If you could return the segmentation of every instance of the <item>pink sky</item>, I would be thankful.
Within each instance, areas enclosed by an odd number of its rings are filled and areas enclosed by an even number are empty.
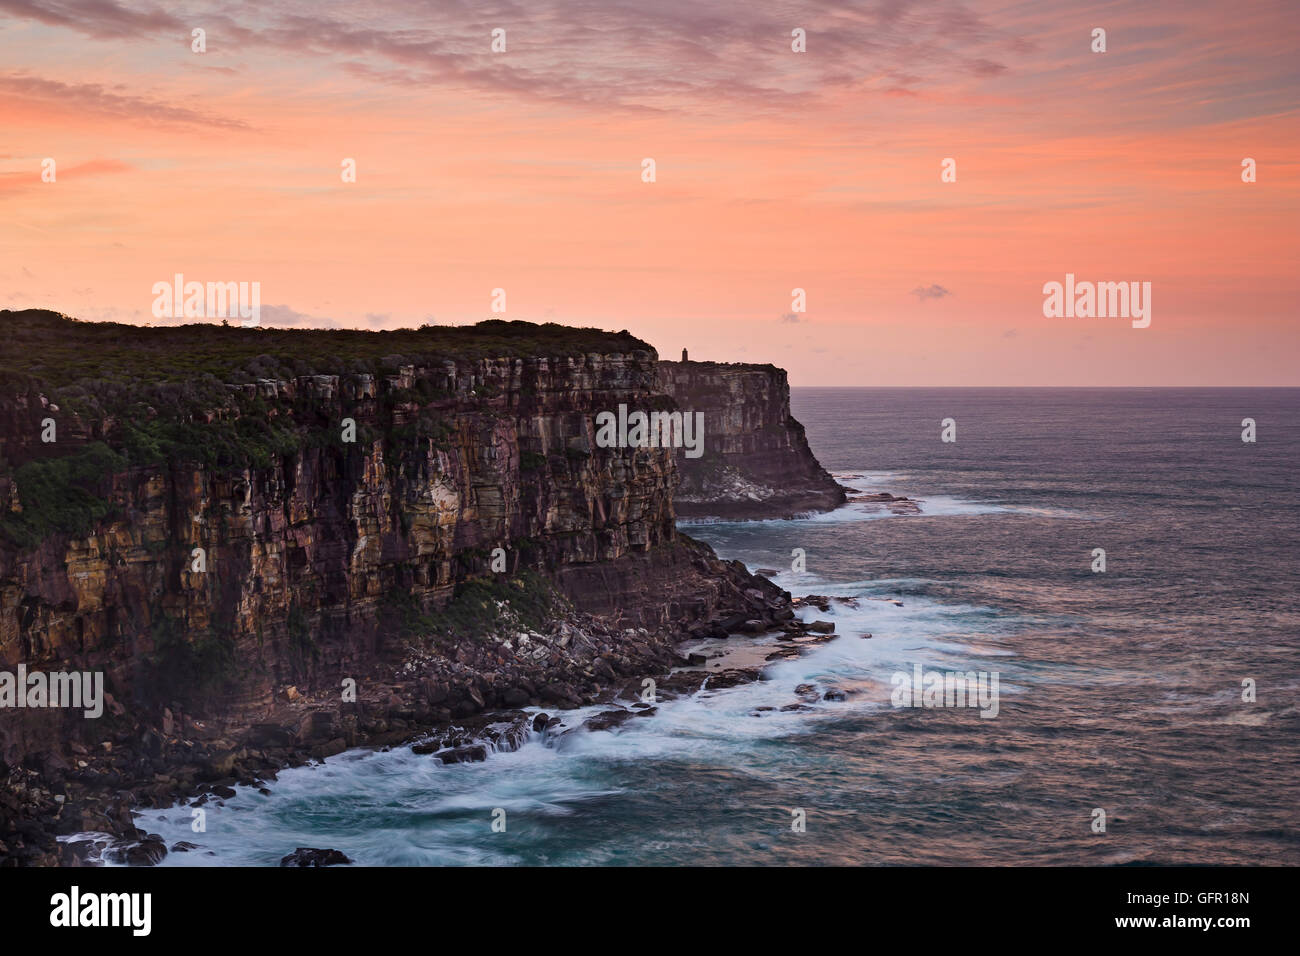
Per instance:
[[[1281,2],[881,2],[836,4],[613,0],[332,4],[323,2],[116,4],[108,0],[0,0],[0,308],[48,307],[87,319],[151,322],[152,284],[172,279],[261,282],[262,324],[386,328],[487,319],[494,287],[507,289],[507,318],[630,330],[673,359],[685,345],[694,358],[778,363],[798,385],[1300,385],[1300,97],[1300,27],[1293,7]],[[1045,319],[1042,286],[1070,272],[1082,280],[1152,282],[1152,326],[1135,330],[1126,318]],[[1241,182],[1242,158],[1258,161],[1258,183]],[[793,288],[807,290],[807,313],[790,314]],[[206,29],[207,53],[190,52],[192,28]],[[807,53],[790,51],[792,28],[807,30]],[[358,182],[341,182],[343,158],[357,159]],[[1107,53],[1090,52],[1094,27],[1107,30]],[[939,181],[943,158],[956,159],[957,182]],[[657,182],[641,182],[642,158],[656,160]],[[506,29],[506,53],[489,51],[495,27]],[[40,181],[44,158],[56,160],[57,182]]]

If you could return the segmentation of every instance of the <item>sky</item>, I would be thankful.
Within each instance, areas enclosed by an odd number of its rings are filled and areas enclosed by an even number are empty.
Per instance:
[[[119,3],[114,0],[0,0],[0,308],[48,307],[87,320],[167,324],[153,315],[154,284],[182,273],[189,282],[259,282],[262,326],[382,328],[479,322],[504,302],[502,318],[630,330],[670,358],[777,363],[797,385],[962,386],[1300,385],[1300,18],[1290,2],[1166,0],[1100,3],[886,0],[834,3],[728,0],[609,0]],[[1074,281],[1150,283],[1150,326],[1136,329],[1128,317],[1046,317],[1044,285]],[[1255,182],[1242,181],[1246,158],[1254,160]]]

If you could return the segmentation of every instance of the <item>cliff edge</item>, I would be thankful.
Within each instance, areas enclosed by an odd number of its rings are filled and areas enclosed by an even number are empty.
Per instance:
[[[390,332],[253,329],[206,324],[159,328],[85,322],[40,310],[0,315],[0,679],[0,855],[38,863],[75,862],[53,846],[53,832],[131,832],[130,806],[168,803],[198,787],[226,788],[293,761],[395,742],[480,715],[529,705],[570,708],[600,700],[685,663],[674,647],[684,636],[790,623],[789,594],[677,531],[672,497],[677,477],[671,448],[598,446],[593,418],[604,409],[663,407],[654,349],[629,334],[503,321]],[[100,675],[103,713],[53,706],[17,681],[36,673]]]
[[[821,466],[808,445],[804,428],[791,414],[787,372],[773,365],[688,361],[659,361],[657,371],[659,387],[673,398],[683,411],[702,411],[705,416],[703,454],[692,459],[679,449],[676,466],[681,479],[673,497],[678,516],[735,519],[777,518],[833,509],[846,501],[846,491]]]

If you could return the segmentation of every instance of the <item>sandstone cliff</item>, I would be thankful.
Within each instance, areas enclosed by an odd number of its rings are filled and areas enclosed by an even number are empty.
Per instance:
[[[273,777],[277,767],[357,746],[396,743],[433,730],[457,752],[495,716],[526,705],[573,707],[638,692],[646,675],[670,688],[679,639],[779,628],[800,634],[787,593],[676,530],[677,513],[764,517],[835,506],[843,494],[818,465],[789,409],[785,374],[774,367],[660,362],[651,347],[625,333],[492,321],[469,327],[378,333],[240,329],[207,324],[160,329],[78,322],[52,312],[0,312],[6,351],[0,366],[0,671],[102,671],[110,695],[103,719],[60,708],[0,710],[0,862],[72,863],[81,858],[52,834],[96,830],[120,834],[127,862],[156,862],[160,851],[134,829],[130,809]],[[605,448],[594,441],[595,415],[620,407],[669,410],[705,412],[705,458],[695,462],[662,448]]]
[[[782,517],[831,509],[845,502],[845,490],[821,467],[808,446],[803,426],[791,416],[786,371],[771,365],[685,361],[658,363],[658,384],[684,410],[705,412],[704,454],[692,460],[679,451],[676,462],[681,481],[673,497],[677,515],[743,519]]]
[[[0,711],[0,775],[25,763],[58,782],[80,753],[114,753],[108,779],[125,783],[189,760],[201,779],[230,774],[230,755],[281,737],[331,750],[490,708],[535,703],[574,707],[625,677],[672,665],[671,643],[689,628],[738,617],[766,619],[789,596],[675,530],[672,451],[595,447],[592,420],[599,409],[661,404],[654,351],[631,335],[504,322],[393,333],[272,331],[202,326],[156,329],[81,323],[48,312],[0,313],[7,354],[0,370],[0,669],[103,671],[113,701],[98,722],[66,709]],[[284,694],[328,708],[320,715],[278,712]],[[341,679],[359,680],[363,697],[350,712],[338,704]]]

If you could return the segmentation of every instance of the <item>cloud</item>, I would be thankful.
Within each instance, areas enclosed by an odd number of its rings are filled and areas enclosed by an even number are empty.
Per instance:
[[[83,163],[64,166],[58,164],[56,159],[55,173],[56,177],[55,184],[79,177],[126,172],[136,168],[129,164],[115,159],[95,159]],[[52,184],[44,183],[41,177],[43,171],[39,165],[34,165],[30,170],[0,173],[0,194],[29,187],[39,187],[52,188]]]
[[[985,77],[989,77],[996,76],[1006,71],[1007,67],[1003,64],[981,58],[969,61],[966,65],[967,70],[974,76]]]
[[[197,125],[230,129],[249,129],[247,123],[213,114],[131,95],[112,92],[96,82],[74,84],[18,73],[0,74],[0,97],[8,95],[27,101],[37,101],[56,109],[74,109],[133,121],[157,124]]]
[[[315,328],[320,329],[339,329],[344,327],[331,318],[315,316],[300,312],[286,305],[267,304],[260,307],[261,321],[262,326]]]
[[[142,11],[131,10],[109,0],[0,0],[0,11],[15,17],[31,19],[48,26],[67,27],[89,36],[104,39],[137,36],[143,33],[167,30],[182,31],[188,37],[189,28],[170,15],[160,10]]]
[[[928,287],[920,286],[912,290],[912,294],[916,295],[919,300],[923,301],[927,299],[940,299],[952,294],[947,288],[937,284],[932,284]]]
[[[1113,49],[1105,71],[1097,71],[1087,44],[1074,40],[1076,4],[1055,0],[985,10],[977,0],[842,0],[832,5],[805,0],[759,5],[747,0],[657,0],[437,0],[370,0],[361,15],[345,0],[292,0],[214,5],[196,0],[0,0],[0,22],[31,22],[113,44],[108,64],[115,69],[123,52],[149,64],[167,52],[188,58],[194,70],[231,70],[208,59],[230,52],[287,65],[308,63],[325,73],[414,90],[484,93],[537,102],[729,117],[739,108],[769,114],[894,97],[925,98],[957,102],[1022,95],[1029,88],[1046,103],[1069,102],[1081,92],[1120,94],[1138,83],[1143,95],[1127,100],[1123,117],[1108,117],[1108,129],[1121,121],[1148,131],[1153,121],[1200,125],[1241,115],[1275,116],[1292,109],[1293,74],[1287,71],[1296,40],[1296,26],[1279,18],[1276,1],[1244,5],[1226,20],[1210,1],[1108,5],[1127,39],[1125,50]],[[190,28],[198,23],[207,30],[210,53],[201,58],[188,55]],[[507,29],[507,53],[490,52],[490,30]],[[807,53],[791,52],[791,27],[807,30]],[[1165,56],[1175,42],[1179,56]]]
[[[165,38],[183,50],[193,21],[207,28],[209,45],[245,51],[258,47],[297,56],[335,57],[337,69],[383,84],[483,91],[526,99],[649,110],[680,109],[685,102],[714,113],[740,102],[761,110],[807,107],[845,90],[856,95],[914,93],[913,87],[948,86],[958,77],[989,78],[1005,71],[1004,57],[1022,52],[1025,41],[1014,31],[969,9],[962,0],[849,0],[831,7],[807,2],[769,7],[744,0],[715,0],[708,5],[674,0],[646,4],[635,0],[441,0],[434,13],[406,0],[372,0],[363,19],[339,2],[234,5],[222,13],[180,14],[159,8],[131,9],[112,0],[0,0],[0,14],[71,30],[96,39]],[[807,29],[808,53],[791,52],[791,26]],[[490,51],[491,28],[507,29],[507,52]]]

